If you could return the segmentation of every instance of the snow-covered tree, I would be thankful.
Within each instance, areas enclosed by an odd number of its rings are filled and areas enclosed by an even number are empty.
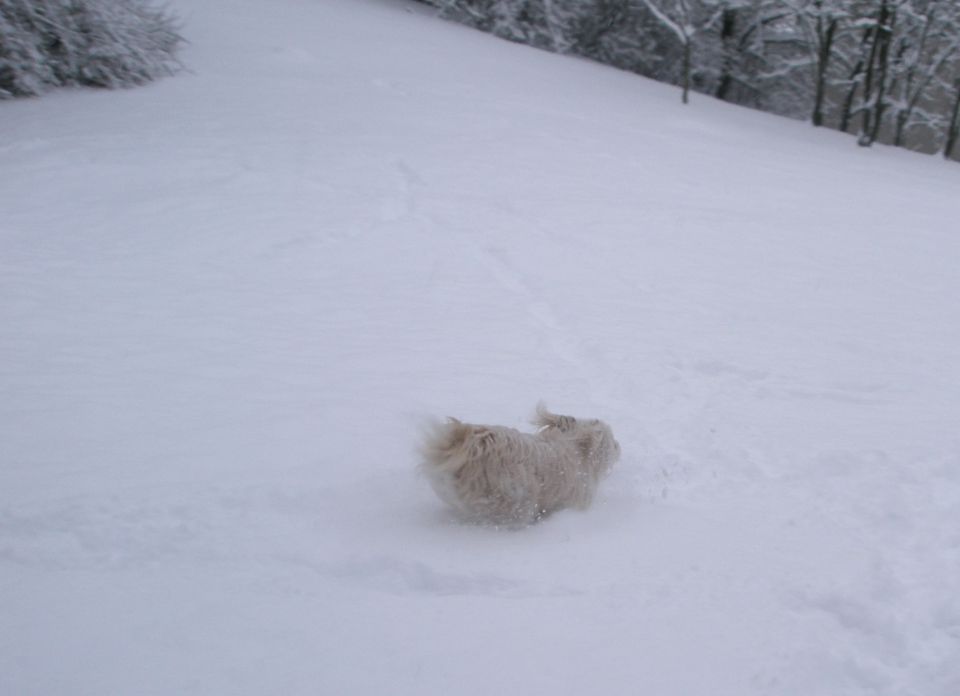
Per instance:
[[[698,0],[641,0],[645,6],[667,32],[676,39],[682,49],[681,83],[683,103],[688,103],[691,80],[693,42],[699,30],[696,20],[696,13]]]
[[[960,51],[960,10],[954,0],[912,0],[901,5],[896,42],[893,78],[890,91],[890,108],[894,132],[893,141],[896,146],[906,145],[909,127],[916,125],[932,126],[942,121],[944,115],[932,105],[931,94],[946,95],[950,90],[947,74],[947,69]]]
[[[766,62],[763,43],[764,29],[767,21],[762,11],[761,3],[754,0],[730,0],[722,4],[717,29],[717,39],[714,43],[718,50],[718,55],[714,57],[713,63],[716,74],[714,96],[722,100],[757,106],[761,103],[761,90],[758,79]]]
[[[549,49],[555,49],[550,40],[543,0],[434,0],[430,3],[438,7],[442,16],[461,22],[508,40]]]
[[[118,87],[140,84],[176,71],[179,66],[175,53],[182,41],[174,21],[168,13],[152,6],[145,0],[0,0],[0,97],[36,95],[53,86],[78,85]]]
[[[796,50],[783,52],[777,68],[782,77],[798,79],[804,83],[797,91],[810,92],[812,100],[809,109],[811,122],[816,126],[823,125],[825,117],[825,103],[830,81],[831,72],[841,40],[850,19],[850,3],[839,0],[769,0],[764,4],[769,20],[790,28],[780,39],[781,46],[791,43]]]
[[[570,52],[651,77],[663,79],[658,73],[658,66],[664,59],[664,51],[657,33],[649,30],[647,14],[639,12],[635,0],[565,0],[569,3],[576,3],[578,11],[570,26],[571,47]]]
[[[881,137],[897,145],[911,146],[910,129],[940,130],[945,118],[943,103],[950,91],[948,76],[950,66],[960,52],[960,12],[954,0],[875,0],[856,4],[854,25],[858,34],[855,50],[850,50],[844,65],[849,73],[844,83],[845,95],[839,109],[839,129],[848,132],[859,121],[858,143],[868,146]]]
[[[879,0],[874,13],[862,21],[861,25],[865,28],[863,45],[865,53],[864,66],[862,74],[860,107],[861,123],[857,144],[868,146],[877,140],[889,102],[887,98],[890,85],[892,58],[893,54],[891,50],[894,39],[901,2],[897,0]]]

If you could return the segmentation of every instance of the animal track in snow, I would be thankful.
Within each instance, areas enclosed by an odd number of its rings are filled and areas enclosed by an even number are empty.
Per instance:
[[[379,219],[381,223],[395,223],[413,216],[417,209],[417,200],[415,192],[418,187],[422,186],[423,182],[419,175],[403,159],[397,159],[394,164],[396,171],[396,186],[380,200]]]

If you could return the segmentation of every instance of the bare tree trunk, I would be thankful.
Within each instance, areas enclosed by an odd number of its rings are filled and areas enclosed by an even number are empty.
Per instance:
[[[869,145],[877,140],[886,108],[886,92],[888,85],[888,71],[890,63],[889,57],[890,49],[896,22],[896,10],[892,10],[885,19],[887,23],[878,36],[881,43],[878,57],[879,63],[878,67],[879,71],[873,117],[872,128],[869,135]]]
[[[931,5],[927,12],[916,49],[916,57],[907,70],[904,82],[903,94],[907,104],[906,108],[900,108],[896,115],[894,146],[903,146],[906,126],[909,121],[923,87],[918,88],[916,92],[912,92],[918,69],[918,64],[922,60],[928,40],[931,28],[934,24],[937,9],[937,5]],[[908,42],[903,42],[897,60],[901,61],[908,47]]]
[[[874,31],[874,27],[868,27],[863,33],[860,43],[860,57],[850,73],[849,79],[850,85],[847,94],[845,98],[839,127],[842,132],[848,132],[853,119],[856,114],[853,108],[856,94],[862,83],[862,76],[864,72],[865,64],[864,58],[866,49],[872,40]]]
[[[951,116],[947,128],[947,134],[944,152],[944,157],[948,159],[952,158],[954,149],[960,134],[960,77],[954,82],[956,91]]]
[[[844,101],[839,128],[842,132],[848,132],[853,116],[853,104],[857,90],[860,84],[860,76],[863,71],[863,63],[862,58],[855,66],[851,72],[849,80],[851,83]]]
[[[858,140],[858,144],[866,146],[871,145],[865,138],[870,129],[870,120],[872,113],[870,101],[873,97],[873,87],[876,57],[879,45],[880,23],[879,18],[876,24],[871,30],[871,37],[870,52],[865,64],[865,74],[862,99],[863,104],[862,109],[860,134]],[[883,10],[881,7],[881,15]]]
[[[684,42],[683,47],[683,81],[682,104],[688,104],[689,100],[691,61],[691,40],[689,35]]]
[[[812,124],[817,127],[823,125],[823,105],[826,88],[826,75],[832,51],[833,40],[837,26],[837,18],[831,18],[825,32],[822,27],[822,19],[817,17],[818,33],[821,37],[818,52],[816,71],[816,87],[814,105],[812,116]]]
[[[870,147],[878,135],[883,113],[889,57],[889,46],[893,30],[893,21],[896,15],[890,11],[888,0],[882,0],[879,8],[875,25],[872,30],[872,40],[869,56],[866,63],[863,98],[863,111],[858,145]]]
[[[898,147],[903,146],[905,127],[911,113],[911,109],[903,109],[897,113],[896,118],[894,141],[894,145]]]
[[[733,83],[733,76],[732,57],[736,23],[736,10],[732,8],[725,8],[722,13],[720,38],[723,49],[723,63],[721,67],[721,76],[715,94],[717,99],[726,100]]]

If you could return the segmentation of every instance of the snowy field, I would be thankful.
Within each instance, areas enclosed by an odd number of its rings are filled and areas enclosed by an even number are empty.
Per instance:
[[[180,0],[190,72],[132,91],[70,90],[0,104],[0,694],[12,696],[643,694],[647,696],[956,696],[960,691],[960,166],[888,148],[858,149],[849,137],[697,97],[684,109],[677,90],[610,69],[513,45],[433,18],[427,8],[384,0]],[[566,512],[520,532],[464,525],[450,515],[416,471],[416,442],[425,418],[443,416],[522,427],[540,397],[557,411],[609,420],[625,454],[590,511]]]

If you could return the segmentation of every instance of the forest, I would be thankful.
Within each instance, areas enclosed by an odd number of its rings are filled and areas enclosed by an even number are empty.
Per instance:
[[[960,119],[960,2],[945,0],[423,0],[437,8],[440,15],[511,40],[559,53],[578,55],[681,87],[684,103],[692,92],[852,133],[861,147],[881,142],[927,152],[940,152],[949,159],[960,154],[956,145]]]

